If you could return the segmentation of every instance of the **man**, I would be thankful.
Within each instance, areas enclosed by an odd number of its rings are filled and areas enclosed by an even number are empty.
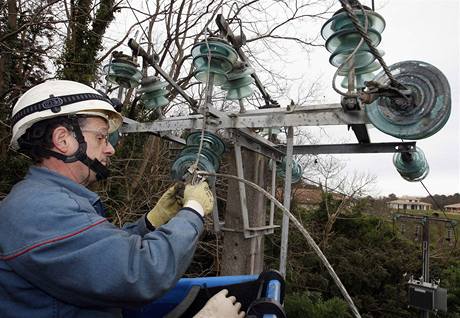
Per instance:
[[[119,128],[123,118],[117,113],[108,99],[86,85],[70,81],[57,80],[45,82],[30,89],[17,101],[12,114],[13,132],[10,146],[28,155],[35,161],[25,179],[14,186],[11,192],[0,204],[0,317],[120,317],[122,307],[138,306],[152,301],[174,286],[190,264],[199,236],[203,230],[203,217],[212,211],[214,199],[206,182],[185,186],[183,207],[176,201],[174,187],[166,191],[152,211],[121,230],[104,219],[104,209],[98,195],[85,187],[108,176],[108,163],[115,150],[108,140],[108,135]],[[240,311],[233,299],[220,295],[219,299],[225,302],[231,313]]]

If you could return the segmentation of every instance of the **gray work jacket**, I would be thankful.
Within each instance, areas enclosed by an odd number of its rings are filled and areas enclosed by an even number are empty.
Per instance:
[[[149,231],[144,217],[122,229],[115,227],[102,216],[102,206],[97,194],[65,177],[44,168],[32,167],[24,180],[15,185],[10,193],[0,204],[0,317],[47,317],[120,317],[122,307],[140,306],[157,298],[174,286],[190,264],[200,235],[203,229],[203,220],[194,210],[183,209],[168,223],[153,231]]]

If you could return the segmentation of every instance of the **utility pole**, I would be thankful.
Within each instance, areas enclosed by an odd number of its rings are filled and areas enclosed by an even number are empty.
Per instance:
[[[222,228],[224,235],[222,257],[221,275],[231,275],[258,274],[263,271],[264,253],[264,231],[256,231],[257,228],[264,228],[266,221],[266,200],[261,193],[251,188],[246,187],[243,193],[239,187],[244,186],[233,180],[229,180],[227,195],[227,205],[225,213],[225,224]],[[240,164],[247,163],[244,168],[244,178],[254,182],[264,187],[264,183],[267,164],[267,160],[261,155],[246,149],[241,154]],[[236,156],[230,156],[229,162],[233,175],[237,175],[238,164]],[[244,229],[245,217],[249,226],[253,229],[253,234],[247,237],[244,234]],[[243,199],[243,203],[247,208],[246,214],[242,214],[241,196],[244,195]],[[243,167],[239,168],[243,173]]]
[[[456,222],[447,218],[442,218],[429,216],[406,214],[394,214],[394,220],[407,221],[415,221],[421,223],[423,227],[422,234],[422,276],[420,277],[420,281],[410,280],[408,285],[417,287],[409,290],[409,305],[421,310],[420,318],[429,318],[430,311],[442,310],[446,312],[447,308],[446,300],[443,293],[447,294],[446,290],[430,283],[429,257],[430,231],[430,222],[437,222],[448,223],[452,226],[456,226]],[[425,301],[421,299],[422,295],[430,292],[433,292],[432,302],[429,304]]]

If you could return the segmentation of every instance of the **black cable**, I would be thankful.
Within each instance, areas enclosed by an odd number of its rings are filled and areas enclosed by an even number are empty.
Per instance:
[[[372,42],[372,41],[368,35],[366,29],[362,26],[360,21],[357,16],[354,12],[349,0],[339,0],[342,6],[345,10],[348,16],[351,20],[355,28],[360,34],[362,38],[366,43],[369,49],[374,56],[378,61],[382,67],[385,73],[394,87],[401,87],[402,85],[394,78],[389,69],[386,63],[381,55]],[[364,9],[359,1],[356,1],[363,14],[367,20],[367,16]]]
[[[433,201],[439,210],[440,210],[444,212],[443,207],[442,209],[440,205],[436,200],[433,196],[432,196],[430,192],[424,184],[423,181],[420,181],[420,182],[429,195],[430,197]]]
[[[126,1],[132,12],[135,18],[138,23],[139,26],[144,34],[144,35],[146,38],[147,41],[149,38],[146,32],[142,26],[140,22],[133,9],[128,0],[126,0]]]

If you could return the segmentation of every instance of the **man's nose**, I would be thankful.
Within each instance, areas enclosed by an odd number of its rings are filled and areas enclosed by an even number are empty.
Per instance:
[[[115,149],[111,143],[109,142],[108,142],[105,148],[105,149],[104,153],[109,156],[110,156],[114,155],[115,151]]]

